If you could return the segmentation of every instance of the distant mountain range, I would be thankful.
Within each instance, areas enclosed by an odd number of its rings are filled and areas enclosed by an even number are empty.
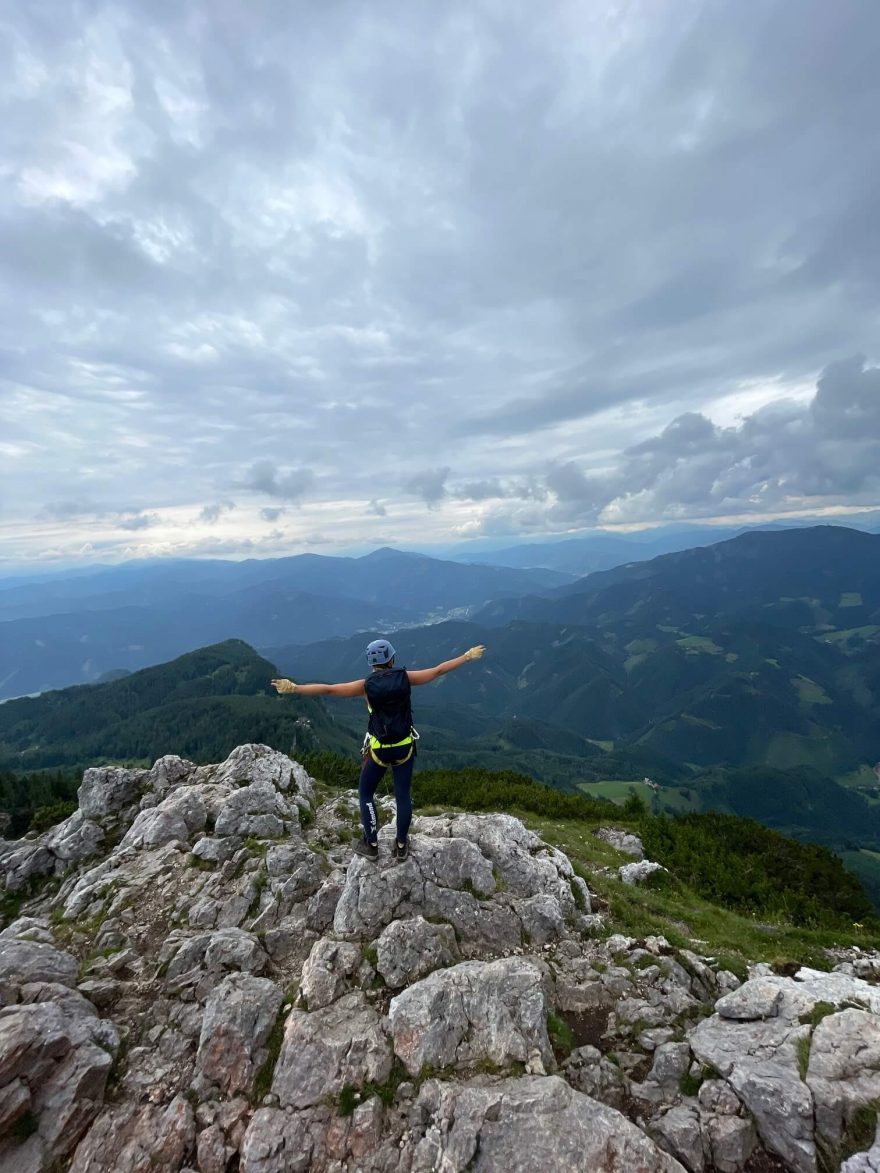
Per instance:
[[[460,544],[445,548],[443,556],[467,562],[484,562],[499,566],[555,568],[581,577],[629,563],[646,561],[664,554],[717,544],[746,533],[769,532],[813,527],[818,523],[802,521],[796,523],[773,522],[755,526],[737,527],[688,524],[664,526],[642,531],[619,534],[600,531],[549,541],[532,541],[503,548],[475,547],[474,543]],[[866,513],[839,523],[847,527],[874,533],[880,532],[880,514]]]
[[[94,682],[110,671],[133,670],[164,661],[189,650],[234,637],[259,646],[304,642],[375,628],[386,630],[433,621],[453,613],[467,614],[494,599],[540,591],[571,581],[571,576],[554,570],[527,570],[456,563],[383,548],[361,558],[335,558],[309,554],[285,559],[237,562],[164,562],[121,566],[97,572],[34,583],[0,583],[0,700],[77,683]]]
[[[832,526],[746,535],[713,547],[666,555],[652,561],[597,574],[543,598],[523,598],[490,604],[469,623],[450,623],[394,633],[401,662],[416,668],[445,659],[479,640],[490,646],[487,658],[418,693],[418,701],[436,723],[454,728],[459,709],[489,720],[534,719],[597,742],[619,742],[687,767],[766,765],[781,768],[808,766],[836,776],[880,760],[880,537]],[[363,637],[351,637],[298,648],[277,648],[268,653],[287,673],[302,679],[349,679],[362,673]]]

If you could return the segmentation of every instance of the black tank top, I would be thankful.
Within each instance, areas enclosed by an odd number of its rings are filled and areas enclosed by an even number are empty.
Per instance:
[[[370,711],[368,732],[383,745],[392,745],[402,741],[411,735],[413,722],[411,707],[411,686],[406,671],[403,667],[373,672],[365,681],[365,691]]]

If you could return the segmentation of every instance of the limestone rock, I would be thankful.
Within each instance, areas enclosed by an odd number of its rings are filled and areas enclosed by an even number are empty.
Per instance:
[[[121,848],[133,847],[137,849],[152,849],[167,843],[178,841],[186,842],[189,837],[189,829],[185,820],[181,814],[173,810],[163,810],[159,807],[142,811],[137,815],[120,844]]]
[[[158,805],[156,810],[172,815],[180,817],[186,825],[187,835],[183,838],[188,838],[192,835],[205,829],[207,821],[207,811],[205,803],[198,788],[189,786],[179,786],[171,791]]]
[[[874,1015],[859,1009],[846,1009],[822,1019],[815,1028],[812,1036],[806,1081],[814,1097],[816,1132],[834,1146],[839,1144],[847,1124],[857,1109],[876,1104],[880,1097],[880,1020]]]
[[[842,1164],[840,1168],[840,1173],[880,1173],[880,1125],[878,1125],[873,1144],[867,1151],[855,1154]]]
[[[195,764],[176,755],[165,755],[154,763],[145,780],[146,787],[155,792],[162,794],[175,787],[182,785],[188,781],[196,768]]]
[[[715,1004],[716,1012],[726,1019],[745,1021],[764,1020],[777,1015],[783,1000],[783,991],[777,984],[758,978],[745,983],[736,990],[721,997]]]
[[[642,860],[630,864],[622,865],[618,870],[619,877],[623,883],[632,886],[643,883],[652,875],[658,872],[664,872],[668,869],[653,861]]]
[[[241,1152],[241,1173],[307,1173],[314,1168],[312,1160],[314,1146],[309,1130],[309,1119],[305,1113],[291,1113],[272,1108],[262,1108],[254,1114],[243,1140]]]
[[[267,853],[266,860],[270,889],[276,896],[280,917],[286,915],[294,905],[316,893],[321,887],[324,881],[320,857],[303,844],[295,842],[272,846]],[[336,902],[334,898],[333,911]]]
[[[569,1170],[573,1173],[597,1173],[601,1170],[617,1170],[637,1173],[685,1173],[680,1163],[657,1148],[649,1138],[621,1114],[571,1089],[561,1078],[551,1076],[504,1080],[491,1087],[445,1084],[432,1079],[422,1087],[417,1104],[426,1120],[424,1134],[413,1152],[412,1173],[428,1173],[436,1169],[457,1173],[473,1167],[484,1173],[510,1173],[511,1169]]]
[[[195,843],[192,850],[194,856],[204,861],[219,864],[229,862],[242,846],[242,839],[233,836],[220,838],[206,836]]]
[[[295,820],[298,827],[298,816],[290,805],[270,781],[260,781],[235,790],[224,801],[217,816],[214,831],[217,836],[235,835],[239,837],[278,838],[285,832],[285,820]]]
[[[52,874],[55,869],[56,857],[47,849],[42,841],[0,841],[0,873],[4,878],[3,885],[7,891],[17,892],[28,886],[34,879]]]
[[[78,792],[79,811],[84,819],[100,821],[118,813],[138,800],[148,771],[109,767],[98,767],[85,770]]]
[[[321,938],[315,943],[302,971],[300,990],[310,1011],[329,1005],[350,988],[352,978],[361,963],[361,949],[355,945],[347,942],[340,942],[327,938]]]
[[[752,1116],[764,1146],[779,1157],[797,1173],[816,1173],[816,1152],[813,1128],[813,1099],[809,1087],[801,1080],[798,1063],[798,1041],[810,1037],[810,1028],[779,1017],[761,1021],[732,1021],[716,1016],[701,1022],[689,1036],[689,1043],[698,1060],[713,1067],[726,1079]]]
[[[274,1026],[282,1003],[282,993],[271,980],[241,973],[232,973],[222,980],[206,1003],[196,1061],[197,1069],[205,1079],[214,1083],[227,1095],[250,1091],[255,1077],[267,1056],[265,1045]]]
[[[283,792],[289,792],[297,805],[312,805],[314,801],[314,789],[312,780],[300,763],[294,762],[284,754],[267,746],[258,744],[248,744],[235,748],[226,760],[215,771],[213,780],[217,783],[238,786],[246,786],[252,784],[265,785]]]
[[[179,1173],[186,1157],[192,1151],[195,1141],[195,1122],[191,1106],[183,1096],[176,1096],[167,1106],[124,1104],[105,1109],[76,1149],[69,1173],[154,1173]]]
[[[275,1069],[272,1088],[282,1107],[304,1108],[321,1102],[324,1097],[337,1095],[345,1085],[361,1086],[368,1081],[380,1084],[386,1081],[391,1071],[391,1050],[382,1031],[378,1014],[368,1005],[362,993],[356,992],[344,996],[329,1006],[314,1012],[294,1010],[288,1015],[282,1047]]]
[[[681,1079],[688,1071],[690,1064],[690,1048],[687,1042],[668,1042],[656,1047],[652,1066],[648,1076],[650,1080],[662,1085],[669,1085],[677,1088]]]
[[[681,1104],[672,1107],[661,1115],[653,1122],[651,1130],[662,1146],[678,1160],[692,1173],[701,1173],[706,1168],[707,1158],[705,1150],[699,1114],[691,1105]]]
[[[0,981],[18,985],[43,982],[56,983],[65,986],[75,986],[80,966],[71,954],[45,943],[12,937],[4,937],[0,942]]]
[[[713,1164],[718,1173],[741,1173],[758,1143],[754,1126],[751,1120],[735,1116],[710,1116],[705,1123],[704,1132]]]
[[[57,858],[67,864],[75,863],[98,854],[102,849],[105,837],[105,833],[98,823],[84,817],[81,811],[76,811],[68,818],[53,828],[45,837],[45,847]]]
[[[597,837],[616,849],[639,860],[644,859],[644,849],[641,839],[636,835],[626,831],[607,827],[601,827],[595,833]]]
[[[378,958],[376,967],[388,986],[393,989],[398,989],[416,981],[436,969],[448,966],[461,958],[452,925],[432,924],[419,915],[405,920],[392,921],[383,931],[376,944]]]
[[[521,958],[506,958],[493,962],[466,962],[434,973],[404,990],[390,1001],[389,1018],[395,1052],[411,1074],[417,1074],[425,1064],[438,1069],[487,1061],[502,1066],[515,1061],[526,1063],[536,1051],[546,1068],[553,1065],[553,1056],[546,1030],[547,1005],[541,972],[533,963]]]
[[[547,894],[535,894],[537,895],[516,902],[515,907],[521,921],[525,939],[533,945],[542,945],[559,937],[564,932],[564,918],[558,899]]]
[[[10,1007],[0,1012],[0,1088],[11,1088],[6,1101],[7,1111],[17,1112],[22,1101],[19,1083],[26,1084],[29,1100],[26,1107],[36,1124],[36,1132],[29,1140],[26,1155],[14,1148],[9,1157],[13,1164],[26,1159],[37,1161],[35,1167],[41,1170],[68,1156],[100,1108],[106,1081],[119,1040],[114,1026],[95,1017],[93,1007],[85,1014],[73,1003],[58,1005],[51,1001]]]

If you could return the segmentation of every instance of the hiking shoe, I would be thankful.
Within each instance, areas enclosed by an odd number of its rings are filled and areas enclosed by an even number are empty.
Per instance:
[[[355,853],[370,859],[377,859],[379,854],[378,849],[378,844],[372,844],[362,838],[353,841],[352,847]]]
[[[401,845],[399,841],[395,840],[393,852],[394,858],[401,861],[407,859],[409,852],[409,845],[408,840]]]

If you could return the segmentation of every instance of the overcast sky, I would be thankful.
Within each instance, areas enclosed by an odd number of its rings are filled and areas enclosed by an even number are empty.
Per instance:
[[[568,532],[594,526],[813,514],[880,503],[880,5],[874,0],[547,0],[385,0],[202,0],[0,0],[0,566],[166,554],[257,556],[361,546]]]

